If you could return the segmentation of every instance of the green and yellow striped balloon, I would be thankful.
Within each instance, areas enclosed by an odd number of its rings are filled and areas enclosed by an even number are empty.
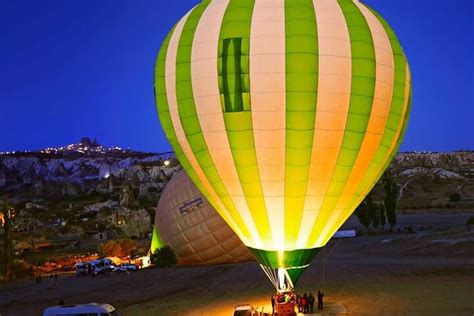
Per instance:
[[[223,218],[253,252],[269,276],[279,288],[292,286],[320,248],[324,246],[373,187],[396,153],[402,139],[410,113],[411,93],[411,77],[407,61],[394,32],[381,16],[358,0],[208,0],[197,5],[177,23],[164,42],[158,56],[155,75],[155,93],[161,124],[179,160],[191,179]]]

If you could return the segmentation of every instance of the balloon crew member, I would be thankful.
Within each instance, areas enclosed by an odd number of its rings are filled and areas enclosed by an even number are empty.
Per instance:
[[[317,295],[318,301],[318,309],[321,310],[323,309],[323,301],[324,293],[323,293],[320,291],[319,290]]]
[[[314,308],[315,298],[312,294],[313,293],[310,293],[307,299],[308,300],[309,310],[310,313],[313,313]]]

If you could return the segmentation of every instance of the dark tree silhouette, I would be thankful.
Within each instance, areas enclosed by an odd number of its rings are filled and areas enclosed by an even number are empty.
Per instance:
[[[371,223],[370,211],[369,210],[366,199],[364,199],[355,210],[355,214],[357,217],[359,221],[359,223],[367,229],[367,231],[370,231],[369,227]]]
[[[390,225],[390,231],[395,226],[397,221],[396,216],[396,207],[398,199],[398,187],[394,179],[390,169],[387,169],[382,177],[382,181],[385,192],[384,205],[388,222]]]
[[[370,220],[372,227],[377,228],[380,224],[380,219],[378,207],[376,203],[375,204],[372,198],[372,196],[369,192],[369,194],[366,198],[366,202],[368,210],[370,216]]]
[[[461,196],[460,194],[456,192],[456,193],[451,194],[449,197],[449,202],[453,202],[453,203],[457,204],[457,202],[461,201]]]
[[[151,258],[150,257],[152,264],[153,264],[157,267],[161,268],[168,267],[172,267],[176,265],[177,261],[176,256],[174,252],[171,247],[167,246],[164,246],[164,247],[156,249],[154,253],[152,253]]]
[[[386,211],[383,203],[380,203],[378,206],[379,217],[380,219],[380,224],[382,227],[383,230],[386,223]]]

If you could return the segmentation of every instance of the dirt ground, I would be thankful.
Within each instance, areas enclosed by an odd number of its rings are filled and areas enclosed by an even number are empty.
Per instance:
[[[474,315],[474,229],[470,232],[457,221],[447,224],[448,219],[442,221],[442,227],[434,226],[433,230],[411,234],[389,234],[333,240],[318,255],[297,286],[298,293],[323,291],[327,302],[341,302],[351,315]],[[61,298],[67,304],[93,302],[104,302],[114,305],[124,315],[231,315],[234,304],[249,303],[255,306],[268,305],[273,288],[255,261],[241,264],[201,267],[183,267],[168,269],[148,269],[129,274],[113,274],[109,277],[83,278],[62,275],[56,284],[44,279],[41,285],[35,285],[33,280],[23,280],[0,285],[0,315],[41,315],[44,308],[57,304]]]

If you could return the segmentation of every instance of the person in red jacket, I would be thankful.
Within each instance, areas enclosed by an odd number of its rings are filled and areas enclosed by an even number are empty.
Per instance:
[[[300,302],[302,308],[302,312],[305,313],[308,311],[308,306],[307,293],[303,293],[305,294],[301,297]]]

